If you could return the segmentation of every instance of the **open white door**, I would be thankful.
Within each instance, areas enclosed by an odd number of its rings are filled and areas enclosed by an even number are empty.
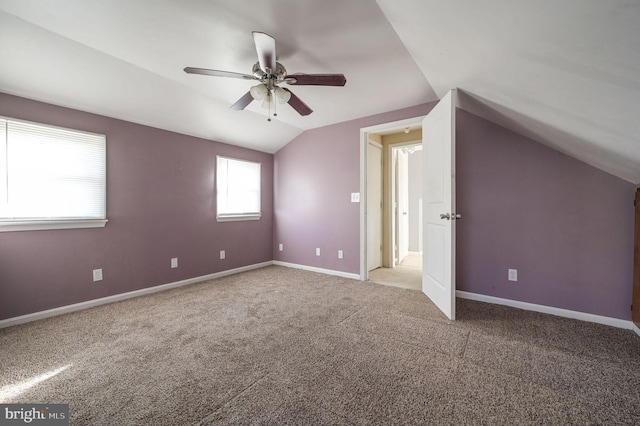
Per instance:
[[[424,210],[423,223],[423,267],[422,290],[449,319],[455,320],[455,221],[456,217],[455,208],[455,90],[450,90],[424,119],[422,128],[424,165],[423,176],[423,206]]]

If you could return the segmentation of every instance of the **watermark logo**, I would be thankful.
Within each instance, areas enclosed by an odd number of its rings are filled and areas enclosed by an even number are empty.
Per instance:
[[[69,404],[0,404],[0,426],[34,425],[41,426],[69,426]]]

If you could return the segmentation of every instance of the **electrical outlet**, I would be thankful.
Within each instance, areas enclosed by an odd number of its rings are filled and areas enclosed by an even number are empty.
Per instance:
[[[283,245],[281,242],[278,247],[279,251],[283,251]]]
[[[516,282],[517,280],[517,269],[508,269],[508,280]]]
[[[320,256],[320,248],[316,248],[316,256]]]
[[[338,257],[339,259],[343,259],[343,250],[338,250]]]
[[[360,193],[351,193],[351,202],[356,203],[360,202]]]
[[[171,258],[171,268],[177,268],[178,266],[178,258]]]
[[[226,254],[225,250],[221,250],[220,253],[220,259],[224,259],[226,258]]]
[[[97,269],[93,270],[93,280],[94,282],[101,281],[103,280],[103,276],[102,269]]]

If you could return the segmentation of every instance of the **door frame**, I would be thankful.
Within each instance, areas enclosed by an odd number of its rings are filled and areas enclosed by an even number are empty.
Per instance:
[[[360,280],[366,281],[369,277],[367,266],[367,229],[366,210],[367,202],[366,198],[367,190],[367,156],[368,134],[386,131],[399,130],[414,126],[422,126],[422,121],[426,114],[421,116],[365,127],[360,129],[360,225]]]
[[[636,188],[634,204],[635,210],[634,250],[633,284],[632,297],[632,326],[634,331],[640,336],[640,188]]]
[[[378,230],[380,241],[379,251],[380,261],[380,267],[385,263],[383,262],[382,243],[384,238],[383,225],[384,220],[383,218],[384,214],[382,210],[383,196],[382,198],[384,173],[382,162],[384,155],[384,146],[376,141],[368,140],[367,149],[367,157],[369,154],[370,146],[372,146],[379,150],[380,160],[378,171],[381,180],[377,184],[379,187],[379,196],[380,200],[379,213],[380,215],[378,223],[373,225],[380,228]],[[367,187],[366,195],[363,199],[363,203],[367,203],[365,207],[369,209],[369,192]],[[367,256],[369,255],[369,243],[371,239],[369,237],[369,227],[367,222]],[[367,182],[371,177],[371,171],[369,168],[369,158],[367,158]],[[366,260],[367,266],[366,264],[367,271],[372,270],[369,263],[370,259],[368,257]],[[367,212],[367,221],[369,216],[369,212]]]

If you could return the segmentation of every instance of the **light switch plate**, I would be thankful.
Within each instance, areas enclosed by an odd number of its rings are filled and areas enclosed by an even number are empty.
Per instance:
[[[178,258],[171,258],[171,268],[177,268],[178,266]]]

